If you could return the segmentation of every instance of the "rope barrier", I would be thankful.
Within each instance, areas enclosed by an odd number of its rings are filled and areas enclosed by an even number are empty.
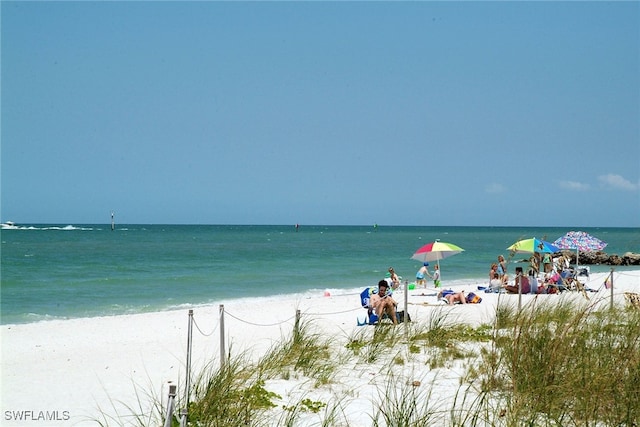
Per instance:
[[[275,323],[269,324],[260,324],[252,322],[250,322],[233,315],[233,314],[228,311],[225,311],[225,314],[243,323],[255,326],[269,327],[276,326],[287,323],[288,322],[295,318],[295,315],[290,317],[287,319],[283,321]]]
[[[193,321],[193,323],[198,331],[200,332],[200,334],[206,337],[208,337],[212,335],[218,328],[218,327],[217,323],[213,330],[209,333],[208,334],[204,333],[197,323],[197,322],[194,316]]]
[[[630,274],[626,273],[628,272],[623,272],[617,271],[615,272],[619,275],[630,277],[638,277],[638,275]]]
[[[323,313],[308,313],[306,312],[301,314],[312,316],[318,316],[331,315],[342,314],[351,312],[360,311],[362,310],[362,307],[357,307],[359,308],[355,308],[347,310],[335,312]]]

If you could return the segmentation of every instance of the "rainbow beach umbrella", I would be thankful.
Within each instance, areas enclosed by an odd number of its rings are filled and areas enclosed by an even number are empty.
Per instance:
[[[539,239],[535,238],[526,239],[518,241],[512,245],[507,248],[507,250],[516,252],[517,253],[552,253],[559,252],[560,248],[551,243]]]
[[[436,261],[439,269],[439,260],[455,255],[464,251],[465,250],[451,243],[442,242],[437,240],[421,247],[415,252],[411,258],[423,262],[432,261]]]

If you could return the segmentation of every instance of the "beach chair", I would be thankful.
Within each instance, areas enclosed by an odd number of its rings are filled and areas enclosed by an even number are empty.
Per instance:
[[[367,287],[362,291],[360,295],[361,303],[362,307],[367,310],[367,316],[364,323],[358,322],[358,325],[370,324],[371,325],[375,324],[379,320],[377,315],[373,312],[373,308],[369,304],[371,295],[377,292],[377,289],[373,287]]]
[[[579,278],[584,277],[588,279],[590,276],[590,267],[588,266],[576,266],[577,277]]]
[[[575,282],[575,271],[571,270],[563,270],[560,274],[560,278],[557,284],[561,284],[564,288],[566,290],[575,290],[576,287]]]

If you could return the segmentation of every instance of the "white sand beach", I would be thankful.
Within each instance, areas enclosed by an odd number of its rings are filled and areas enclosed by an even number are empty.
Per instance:
[[[166,403],[169,383],[177,384],[179,394],[184,393],[189,317],[187,308],[177,311],[96,318],[48,321],[21,325],[2,325],[1,330],[2,358],[1,370],[2,390],[2,426],[46,425],[51,426],[82,426],[97,425],[96,419],[108,425],[139,425],[131,418],[132,412],[150,413],[151,402]],[[359,328],[374,328],[356,325],[366,317],[357,293],[324,295],[320,293],[315,297],[279,297],[271,299],[244,299],[224,302],[224,324],[226,343],[234,356],[246,351],[256,359],[293,330],[296,309],[301,311],[303,320],[322,333],[335,338],[336,351],[340,351]],[[337,390],[353,389],[343,411],[352,425],[370,425],[370,420],[361,416],[374,406],[378,398],[377,384],[385,379],[377,377],[378,365],[346,365],[346,371],[337,376],[337,383],[314,390],[314,400],[324,400]],[[220,309],[218,305],[193,307],[194,315],[192,368],[195,374],[208,363],[217,364],[220,359]],[[477,292],[483,299],[481,304],[448,306],[452,320],[478,325],[492,322],[498,300],[517,302],[518,295],[490,294],[468,288],[460,290]],[[408,310],[413,322],[425,322],[434,310],[442,309],[432,290],[408,290]],[[614,303],[621,306],[625,304],[623,291],[640,292],[640,270],[614,273]],[[266,388],[282,396],[282,404],[301,396],[308,386],[303,379],[293,378],[266,383]],[[425,363],[426,354],[418,354],[401,367],[401,371],[424,384],[432,382],[434,374]],[[593,273],[586,286],[601,291],[588,294],[592,301],[609,302],[610,291],[602,286],[607,273]],[[449,378],[433,394],[446,397],[457,384],[459,373],[454,365],[446,374],[440,373],[440,378]],[[576,292],[567,292],[560,295],[523,295],[524,304],[534,299],[585,298]],[[402,309],[404,297],[401,291],[394,294]],[[148,424],[160,425],[155,413]]]

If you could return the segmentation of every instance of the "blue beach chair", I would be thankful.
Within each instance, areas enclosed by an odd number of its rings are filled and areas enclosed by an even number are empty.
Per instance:
[[[374,325],[378,320],[378,316],[373,312],[373,308],[369,304],[370,300],[370,296],[375,293],[377,293],[377,289],[373,287],[367,287],[362,291],[360,295],[361,303],[362,307],[367,310],[367,316],[362,324],[359,320],[357,325],[361,326],[367,324]]]

